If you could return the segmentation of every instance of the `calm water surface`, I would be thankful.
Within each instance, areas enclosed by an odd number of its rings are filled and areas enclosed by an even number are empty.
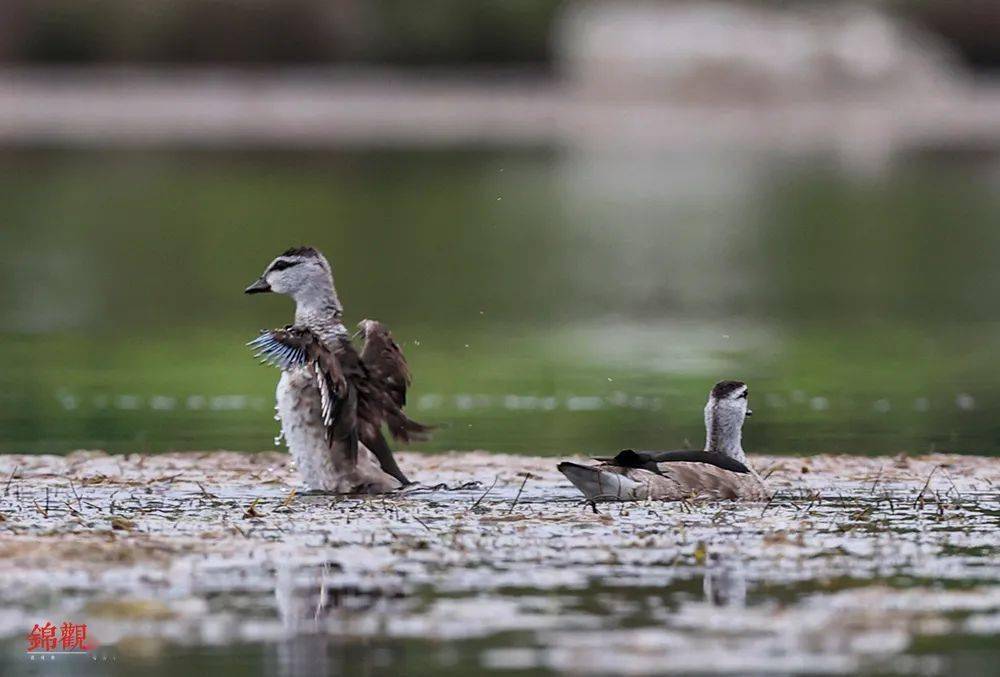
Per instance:
[[[253,362],[243,344],[261,328],[286,323],[292,306],[286,297],[246,297],[240,292],[281,249],[311,243],[329,254],[350,322],[373,316],[391,325],[414,367],[413,415],[442,426],[433,440],[415,446],[429,451],[474,448],[551,455],[702,443],[701,408],[711,383],[725,377],[750,381],[755,415],[746,433],[750,450],[783,453],[947,450],[994,454],[1000,447],[1000,270],[995,263],[1000,237],[1000,170],[995,162],[936,156],[907,157],[860,177],[826,157],[799,159],[736,155],[623,157],[568,151],[471,150],[310,154],[191,152],[5,152],[0,161],[0,452],[61,452],[83,447],[117,451],[269,447],[278,427],[270,417],[276,373]]]

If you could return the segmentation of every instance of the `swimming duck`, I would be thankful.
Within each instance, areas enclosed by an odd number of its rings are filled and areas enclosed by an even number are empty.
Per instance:
[[[296,247],[283,252],[268,265],[261,277],[244,290],[248,294],[272,292],[291,296],[296,304],[294,323],[284,328],[266,331],[249,343],[262,360],[283,370],[276,389],[276,407],[283,437],[308,489],[339,493],[377,493],[391,491],[410,483],[398,466],[381,429],[385,423],[396,440],[422,439],[431,428],[409,419],[403,411],[410,375],[404,356],[385,326],[368,320],[361,329],[367,341],[359,355],[342,320],[343,308],[335,289],[331,267],[322,253],[311,247]]]
[[[661,452],[624,450],[612,458],[598,458],[599,465],[585,465],[568,462],[559,463],[558,468],[590,500],[687,500],[701,498],[749,500],[767,500],[771,494],[764,482],[749,462],[742,448],[741,431],[745,417],[753,414],[748,406],[748,386],[741,381],[721,381],[713,387],[704,411],[706,430],[705,451],[667,451]]]

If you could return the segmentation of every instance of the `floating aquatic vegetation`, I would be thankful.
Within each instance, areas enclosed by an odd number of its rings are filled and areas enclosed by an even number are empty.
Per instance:
[[[997,661],[998,650],[975,648],[997,635],[1000,593],[1000,460],[966,456],[755,458],[779,493],[769,503],[639,503],[586,506],[547,459],[474,452],[429,456],[403,453],[400,460],[422,484],[394,495],[349,497],[295,492],[287,455],[228,452],[116,456],[82,451],[68,456],[2,456],[0,464],[0,637],[14,648],[41,615],[85,620],[102,645],[145,660],[190,647],[225,652],[250,643],[282,654],[310,635],[323,643],[382,642],[392,664],[394,647],[419,645],[435,657],[446,648],[486,668],[645,673],[704,671],[845,673],[857,671],[946,672],[960,661]]]

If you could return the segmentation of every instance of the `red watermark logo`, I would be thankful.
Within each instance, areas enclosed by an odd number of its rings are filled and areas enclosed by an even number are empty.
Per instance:
[[[85,654],[94,647],[88,640],[86,624],[77,624],[69,622],[64,622],[59,626],[53,625],[50,621],[46,621],[44,625],[35,624],[26,637],[27,643],[26,653],[34,655],[63,654]]]

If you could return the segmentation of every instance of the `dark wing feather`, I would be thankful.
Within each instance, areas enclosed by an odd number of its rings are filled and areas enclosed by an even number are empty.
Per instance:
[[[695,462],[708,464],[731,472],[749,474],[749,470],[745,465],[734,459],[723,454],[696,450],[652,451],[637,451],[629,449],[621,450],[614,458],[594,458],[601,462],[622,467],[639,468],[645,469],[658,474],[663,474],[656,465],[661,463],[682,462]]]
[[[278,330],[266,331],[247,344],[256,350],[255,357],[261,358],[262,362],[286,371],[302,368],[308,369],[320,394],[321,413],[328,445],[340,447],[352,462],[357,459],[357,395],[346,378],[339,360],[314,333],[305,328],[293,326]]]
[[[416,439],[426,439],[427,435],[433,428],[419,423],[409,418],[403,411],[406,401],[406,394],[411,381],[409,368],[401,350],[386,327],[377,321],[365,320],[362,325],[366,340],[361,353],[361,359],[369,377],[371,395],[381,413],[380,425],[384,421],[395,439],[405,441]]]
[[[661,474],[655,462],[650,459],[648,452],[637,452],[631,449],[627,449],[620,451],[614,458],[594,458],[605,464],[621,467],[644,469],[657,474]]]
[[[697,462],[709,464],[725,470],[737,473],[749,474],[750,470],[742,463],[722,453],[691,450],[681,450],[677,451],[651,452],[639,452],[649,454],[650,460],[656,463],[683,462]]]
[[[341,365],[346,379],[357,393],[357,414],[360,439],[377,457],[384,472],[394,476],[406,485],[409,481],[398,467],[381,431],[382,423],[387,423],[396,436],[394,425],[398,425],[399,417],[423,430],[423,426],[409,420],[385,389],[375,382],[365,364],[349,339],[345,337],[337,341],[334,347],[337,358]]]
[[[366,435],[364,442],[366,447],[374,453],[378,460],[383,471],[399,480],[404,486],[410,484],[409,480],[399,467],[387,442],[381,430],[373,430],[370,434]]]
[[[361,353],[361,358],[375,382],[385,389],[396,405],[401,408],[406,405],[407,390],[411,383],[411,373],[402,351],[387,328],[379,322],[368,320],[365,324],[365,340]]]

